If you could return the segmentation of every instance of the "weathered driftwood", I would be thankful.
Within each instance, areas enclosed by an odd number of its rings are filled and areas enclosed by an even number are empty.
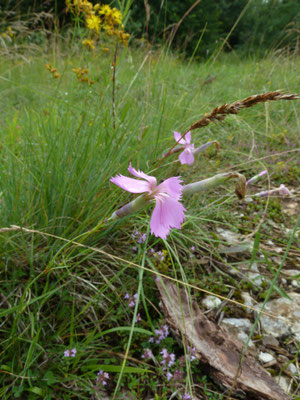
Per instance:
[[[235,392],[242,391],[246,393],[247,399],[274,400],[287,400],[291,399],[255,359],[248,350],[244,356],[237,379],[236,377],[240,362],[243,348],[243,344],[236,339],[225,329],[210,321],[202,312],[197,304],[189,300],[186,289],[180,289],[175,285],[168,281],[164,280],[163,284],[157,279],[157,285],[160,292],[162,303],[162,309],[169,324],[182,339],[182,333],[185,339],[191,346],[195,348],[195,354],[202,366],[208,369],[211,377],[222,386],[230,389],[234,383]]]

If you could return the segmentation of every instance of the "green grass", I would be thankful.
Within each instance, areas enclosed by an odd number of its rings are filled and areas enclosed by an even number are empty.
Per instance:
[[[183,132],[194,122],[216,106],[255,94],[281,88],[291,93],[300,93],[299,59],[274,55],[262,60],[241,59],[235,54],[220,57],[216,62],[188,63],[177,56],[158,49],[149,53],[139,49],[124,49],[119,52],[116,77],[116,128],[113,128],[111,101],[112,85],[111,61],[113,49],[107,54],[94,55],[82,49],[71,51],[65,46],[60,46],[53,52],[2,58],[0,66],[0,88],[1,128],[0,213],[1,227],[8,227],[12,224],[40,232],[13,231],[0,233],[1,259],[1,313],[0,338],[1,398],[56,399],[97,399],[102,397],[96,388],[96,374],[100,368],[111,375],[108,390],[110,398],[128,398],[128,390],[136,398],[142,399],[149,393],[156,394],[158,399],[164,399],[175,390],[157,365],[143,362],[141,355],[153,330],[164,323],[153,275],[129,263],[158,271],[225,297],[234,287],[237,298],[246,282],[236,281],[225,270],[232,261],[219,255],[217,248],[220,241],[216,232],[217,227],[249,234],[261,225],[261,241],[271,238],[286,249],[290,236],[279,235],[275,239],[268,217],[291,229],[295,226],[295,219],[284,217],[281,200],[260,200],[244,208],[233,195],[233,184],[186,200],[187,218],[180,231],[172,231],[166,242],[149,235],[146,242],[134,251],[133,231],[149,232],[149,208],[116,223],[106,223],[112,212],[134,197],[109,182],[110,177],[120,172],[126,175],[128,163],[161,179],[181,175],[185,183],[196,181],[224,171],[237,170],[249,178],[267,167],[273,187],[283,183],[292,188],[299,186],[300,167],[298,154],[300,121],[299,102],[274,102],[241,111],[239,115],[227,117],[224,124],[212,125],[191,134],[196,146],[213,139],[220,141],[221,149],[216,158],[212,149],[200,155],[192,167],[181,167],[174,156],[155,170],[152,163],[174,144],[173,130]],[[180,394],[184,392],[194,378],[208,398],[221,399],[222,395],[194,364],[184,369],[187,379],[180,383]],[[78,82],[72,68],[85,67],[95,82],[93,86]],[[178,357],[185,352],[169,336],[163,344]],[[138,292],[139,308],[130,309],[123,296]],[[211,254],[217,261],[216,268],[207,270],[200,258]],[[149,248],[166,252],[163,263],[149,255]],[[51,62],[62,76],[56,81],[44,66]],[[75,359],[63,358],[63,351],[74,346],[78,350]],[[256,190],[266,190],[267,180],[261,180]],[[137,311],[142,315],[142,321],[134,326]],[[196,246],[196,256],[191,254],[190,247]],[[153,351],[158,356],[161,347],[156,346]],[[292,248],[297,252],[297,243],[293,241]]]

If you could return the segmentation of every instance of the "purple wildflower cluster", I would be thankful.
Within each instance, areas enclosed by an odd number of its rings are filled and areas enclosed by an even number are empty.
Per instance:
[[[68,349],[64,351],[64,357],[73,357],[73,358],[75,357],[77,352],[76,348],[72,348],[74,349]]]
[[[161,363],[164,369],[169,368],[175,363],[175,354],[173,353],[168,353],[167,349],[163,348],[161,352],[159,353],[161,354],[163,359],[162,359]]]
[[[164,252],[162,251],[157,251],[156,253],[155,249],[151,248],[149,251],[149,255],[152,256],[153,256],[159,261],[163,261],[165,257]]]
[[[160,329],[155,329],[154,331],[155,335],[154,337],[150,337],[149,341],[150,343],[154,343],[158,344],[169,335],[169,330],[167,325],[165,325]]]
[[[153,357],[153,355],[152,351],[148,348],[146,348],[146,350],[145,348],[141,357],[144,359],[148,359]]]
[[[106,384],[107,386],[107,380],[109,379],[109,375],[108,373],[101,370],[99,370],[99,372],[97,374],[97,380],[96,378],[98,385],[102,385],[104,387]]]
[[[141,244],[145,242],[146,240],[146,233],[141,233],[137,230],[135,230],[132,234],[132,239],[136,241],[137,243]]]
[[[130,296],[129,293],[126,293],[124,297],[124,299],[128,300],[128,306],[131,308],[135,306],[137,297],[137,293],[134,293],[136,294]]]

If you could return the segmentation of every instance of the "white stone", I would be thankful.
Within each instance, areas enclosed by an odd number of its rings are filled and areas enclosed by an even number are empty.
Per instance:
[[[261,286],[264,279],[262,275],[258,273],[248,272],[246,275],[247,278],[256,285]]]
[[[225,326],[228,328],[230,328],[231,327],[236,329],[238,334],[239,329],[245,332],[246,333],[250,333],[252,325],[249,319],[237,318],[224,318],[222,321],[221,325]]]
[[[245,241],[243,237],[240,235],[234,232],[220,228],[217,228],[217,231],[221,239],[222,239],[226,242],[226,246],[223,245],[223,244],[219,246],[219,251],[223,253],[229,253],[250,252],[250,254],[253,250],[254,241],[252,239],[251,241],[247,240]],[[230,247],[227,246],[229,245]]]
[[[290,381],[289,379],[283,376],[279,376],[275,377],[275,379],[276,381],[282,389],[287,393],[289,393]]]
[[[264,363],[268,363],[276,359],[271,354],[263,352],[260,352],[258,357],[260,361]]]
[[[282,271],[282,275],[285,275],[291,277],[300,275],[300,271],[299,270],[291,269],[289,270],[284,270]]]
[[[294,334],[297,340],[300,341],[300,293],[291,292],[287,295],[293,300],[291,301],[285,298],[281,298],[269,301],[264,308],[264,312],[274,315],[274,317],[271,317],[264,314],[261,315],[261,325],[264,332],[273,336],[278,337],[285,335]]]
[[[241,332],[238,332],[237,337],[238,340],[245,344],[248,342],[249,337],[250,336],[243,331],[239,331]],[[256,349],[256,347],[252,340],[250,338],[250,340],[248,344],[248,348],[255,349]]]
[[[287,368],[292,374],[297,375],[295,374],[300,373],[300,370],[299,373],[297,367],[293,364],[289,364]]]
[[[251,330],[251,324],[250,320],[246,319],[228,318],[224,318],[221,323],[221,326],[225,327],[229,332],[237,338],[241,343],[245,344],[247,343],[249,338],[249,334]],[[252,349],[256,349],[255,345],[251,339],[250,340],[248,344],[248,348]]]
[[[244,303],[247,307],[248,306],[252,307],[253,305],[253,300],[251,296],[250,296],[248,292],[243,292],[242,291],[241,296],[244,301]]]
[[[203,306],[207,309],[210,309],[217,308],[222,302],[219,298],[211,295],[209,296],[207,296],[202,302]]]

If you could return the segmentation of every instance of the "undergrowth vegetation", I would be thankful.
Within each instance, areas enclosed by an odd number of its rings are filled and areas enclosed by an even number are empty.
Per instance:
[[[191,349],[175,340],[166,324],[160,305],[155,279],[157,272],[194,286],[195,297],[200,300],[205,290],[243,303],[240,294],[249,285],[260,301],[264,301],[271,286],[272,295],[284,295],[284,290],[275,290],[267,279],[262,290],[246,280],[237,279],[228,273],[229,268],[238,268],[241,260],[225,256],[218,251],[222,243],[217,228],[255,237],[256,249],[271,239],[285,251],[290,241],[292,253],[287,256],[290,264],[296,266],[299,253],[296,219],[286,217],[283,198],[255,198],[250,202],[239,201],[234,195],[233,182],[185,199],[186,217],[180,230],[172,229],[166,241],[150,234],[149,218],[153,206],[116,221],[107,220],[115,210],[132,200],[132,196],[111,183],[110,178],[118,173],[126,175],[129,162],[136,168],[155,176],[159,182],[171,176],[181,176],[185,185],[225,172],[238,171],[248,179],[266,169],[268,174],[248,190],[249,195],[285,184],[297,198],[300,177],[299,148],[299,101],[263,103],[228,116],[225,121],[191,132],[195,148],[209,141],[219,141],[220,147],[218,154],[213,147],[196,156],[193,166],[181,165],[176,154],[161,163],[154,163],[175,144],[173,131],[185,132],[190,125],[217,106],[255,94],[280,89],[292,94],[300,91],[299,58],[275,54],[263,60],[241,59],[235,53],[196,63],[164,50],[120,48],[116,62],[112,67],[114,48],[110,40],[96,53],[58,36],[48,49],[41,48],[30,53],[12,51],[0,60],[1,117],[0,174],[1,315],[0,336],[1,398],[52,399],[150,398],[167,399],[174,393],[177,399],[184,399],[196,392],[204,398],[223,399],[223,392],[210,381],[208,372],[199,367]],[[226,315],[244,315],[246,309],[229,302],[224,310]],[[265,261],[275,254],[271,246],[265,252]],[[115,83],[115,100],[112,108],[112,87]],[[271,222],[281,229],[275,236]],[[271,280],[278,266],[268,271]],[[254,250],[252,263],[257,258]]]

